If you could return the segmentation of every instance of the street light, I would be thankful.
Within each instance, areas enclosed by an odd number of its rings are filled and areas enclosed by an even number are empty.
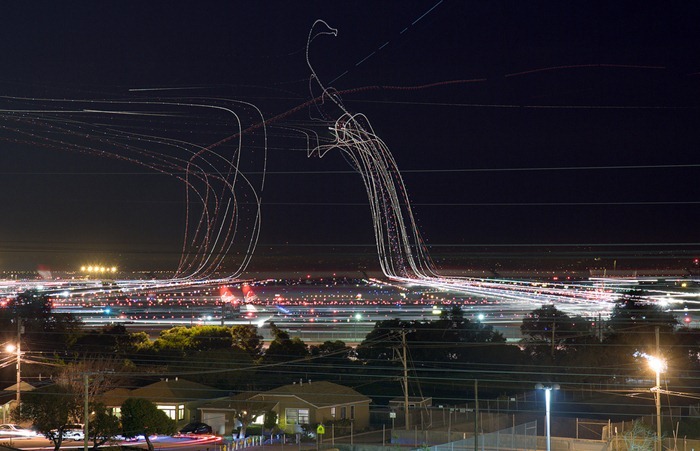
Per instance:
[[[355,321],[353,329],[353,335],[356,341],[360,341],[359,340],[357,336],[357,323],[359,323],[360,322],[362,318],[362,314],[360,312],[356,312],[354,316]]]
[[[655,444],[655,451],[661,451],[661,405],[660,400],[661,390],[660,375],[666,368],[666,361],[660,358],[653,356],[646,356],[648,362],[650,367],[656,374],[656,385],[650,389],[654,393],[656,409],[656,415],[657,437]]]
[[[549,386],[545,386],[542,384],[537,384],[535,389],[544,390],[545,392],[546,421],[546,447],[547,451],[551,451],[551,426],[550,415],[551,393],[552,390],[560,390],[560,385],[556,384]]]

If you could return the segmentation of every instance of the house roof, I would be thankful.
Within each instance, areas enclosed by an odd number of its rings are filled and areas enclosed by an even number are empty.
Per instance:
[[[49,378],[45,378],[32,382],[34,383],[30,383],[23,380],[20,383],[20,389],[21,393],[29,392],[41,387],[47,386],[55,383],[55,381]],[[0,405],[4,405],[11,401],[16,400],[16,389],[17,385],[16,383],[0,391]]]
[[[251,398],[250,393],[245,393],[249,396],[245,397],[237,395],[210,401],[203,404],[198,408],[201,410],[208,410],[231,411],[239,409],[244,410],[250,408],[259,411],[265,411],[272,410],[277,405],[277,401],[268,401]]]
[[[20,382],[20,391],[22,392],[26,392],[31,391],[37,388],[42,384],[30,384],[30,383],[23,380],[21,381]],[[12,391],[16,392],[17,387],[16,383],[12,385],[5,388],[4,387],[4,391]],[[53,383],[53,380],[49,382]]]
[[[317,408],[321,407],[351,404],[368,403],[372,400],[351,388],[330,382],[324,381],[318,382],[312,382],[286,385],[253,396],[253,398],[266,401],[270,401],[284,397],[294,397],[303,401]]]
[[[121,406],[126,399],[132,397],[132,390],[125,388],[115,388],[104,393],[99,396],[101,402],[106,406],[112,407],[113,406]]]
[[[215,388],[183,379],[176,378],[163,380],[143,387],[132,390],[129,397],[138,398],[144,398],[154,402],[186,402],[220,397],[223,393]]]

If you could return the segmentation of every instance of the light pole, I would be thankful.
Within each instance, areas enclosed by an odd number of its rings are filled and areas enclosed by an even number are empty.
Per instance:
[[[19,340],[16,345],[10,344],[6,346],[6,351],[10,353],[16,353],[16,401],[17,407],[18,409],[21,401],[21,386],[20,388],[21,380],[21,350]]]
[[[548,386],[544,386],[543,384],[537,384],[536,389],[545,390],[545,398],[546,420],[546,447],[547,451],[551,451],[551,424],[550,415],[551,393],[552,390],[560,390],[560,385],[556,384]]]
[[[355,340],[355,341],[359,342],[359,338],[357,336],[357,324],[361,321],[362,317],[362,314],[358,312],[354,315],[355,322],[354,325],[353,336]]]
[[[655,398],[656,412],[656,416],[657,436],[655,444],[655,451],[661,451],[661,405],[660,400],[661,390],[660,375],[666,368],[666,361],[660,358],[651,356],[646,358],[647,359],[652,370],[655,371],[656,377],[656,385],[650,389],[654,394]]]

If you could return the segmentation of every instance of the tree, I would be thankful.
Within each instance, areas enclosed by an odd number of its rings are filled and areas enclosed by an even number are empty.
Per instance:
[[[264,417],[263,428],[264,428],[263,433],[264,435],[264,430],[269,430],[271,435],[274,434],[274,431],[277,427],[278,421],[278,417],[277,413],[273,410],[269,410],[264,413]]]
[[[672,313],[665,311],[655,304],[648,302],[642,291],[632,291],[622,296],[614,307],[607,325],[604,341],[606,348],[615,349],[615,361],[618,367],[631,369],[634,375],[635,368],[647,372],[646,364],[638,365],[634,355],[639,352],[652,355],[656,355],[656,344],[655,331],[658,326],[660,334],[660,345],[669,351],[680,352],[674,348],[677,338],[675,330],[678,323]]]
[[[90,418],[89,425],[88,437],[93,443],[92,449],[95,451],[101,446],[108,442],[121,432],[121,425],[118,417],[112,414],[103,404],[98,403],[92,405],[91,409],[92,413]]]
[[[111,373],[118,372],[123,369],[123,363],[113,357],[103,357],[99,358],[84,358],[83,360],[63,366],[60,373],[56,378],[59,384],[70,388],[71,392],[84,396],[85,390],[84,375],[89,374],[90,378],[88,386],[88,398],[90,403],[94,402],[96,396],[122,385],[123,379]]]
[[[368,363],[383,361],[391,361],[395,358],[394,349],[401,345],[401,331],[409,331],[413,323],[396,318],[393,319],[376,322],[374,327],[357,348],[357,354],[359,358]]]
[[[271,321],[270,325],[273,338],[264,354],[264,359],[266,363],[288,361],[308,357],[309,353],[306,345],[302,340],[297,337],[291,338],[287,332],[279,328]]]
[[[120,356],[124,357],[133,353],[141,347],[146,345],[150,347],[150,341],[147,334],[143,332],[130,333],[122,323],[105,327],[99,330],[92,330],[78,337],[72,349],[82,353],[100,354],[114,356]]]
[[[0,329],[8,339],[7,335],[14,336],[17,330],[16,321],[20,321],[24,331],[22,339],[24,347],[34,352],[62,352],[72,344],[79,332],[80,321],[70,314],[57,314],[51,311],[52,302],[48,295],[38,290],[27,290],[19,294],[8,303],[8,309],[0,309]]]
[[[230,328],[222,326],[198,326],[192,328],[192,335],[190,341],[190,348],[202,351],[229,349],[232,347],[233,341]]]
[[[614,338],[624,342],[635,343],[644,346],[654,345],[654,337],[656,326],[660,329],[661,334],[668,335],[672,333],[678,324],[678,322],[672,313],[663,311],[658,305],[647,302],[642,291],[633,291],[624,295],[616,302],[607,325],[606,338]]]
[[[253,393],[244,393],[232,399],[230,406],[234,411],[234,418],[241,424],[241,428],[239,432],[239,438],[245,438],[246,430],[248,426],[256,420],[259,416],[264,415],[272,408],[273,403],[248,399]]]
[[[454,306],[448,311],[443,311],[438,320],[417,323],[414,334],[407,335],[407,341],[418,343],[411,349],[418,347],[420,358],[429,361],[483,362],[485,359],[489,360],[493,353],[493,345],[506,343],[505,337],[499,332],[494,329],[492,325],[466,319],[460,306]],[[432,344],[437,342],[447,345],[436,349]]]
[[[23,395],[21,406],[15,411],[15,415],[19,420],[32,422],[36,429],[54,444],[54,450],[58,451],[63,441],[63,434],[65,426],[79,421],[83,412],[79,395],[66,386],[55,384],[28,392]]]
[[[250,325],[231,326],[231,334],[233,341],[232,345],[242,350],[250,355],[254,359],[259,358],[262,353],[263,345],[263,337],[257,333],[257,327]]]
[[[125,400],[121,407],[121,415],[123,435],[128,438],[144,435],[149,451],[153,451],[154,447],[149,438],[150,434],[173,434],[175,431],[175,422],[166,415],[163,411],[158,409],[155,404],[145,399],[139,398],[130,398]]]
[[[505,339],[501,333],[494,330],[492,326],[477,322],[472,322],[465,318],[460,306],[454,306],[449,312],[442,312],[439,319],[428,321],[405,321],[394,319],[377,322],[374,328],[360,345],[357,350],[358,357],[368,362],[379,360],[394,360],[395,356],[394,350],[401,347],[401,334],[406,333],[406,341],[414,360],[422,362],[475,361],[481,361],[484,356],[483,349],[490,348],[493,344],[505,343]],[[481,342],[484,346],[474,345]]]
[[[248,354],[237,348],[233,347],[228,349],[201,351],[192,351],[188,354],[187,359],[180,359],[169,362],[167,366],[167,371],[172,373],[191,372],[192,367],[206,367],[208,371],[202,371],[187,377],[192,381],[226,390],[233,390],[249,384],[251,380],[255,380],[255,363]]]
[[[562,360],[568,352],[574,351],[577,346],[593,338],[592,330],[589,322],[578,316],[572,317],[558,309],[553,305],[544,305],[538,309],[532,310],[523,321],[520,328],[523,338],[521,342],[527,354],[536,361],[550,363]]]
[[[310,355],[314,357],[331,357],[336,360],[347,359],[353,355],[353,349],[345,344],[347,343],[340,340],[332,341],[328,340],[319,345],[309,347]]]
[[[626,446],[629,451],[653,451],[656,439],[656,434],[646,425],[639,421],[634,421],[632,429],[623,434],[623,438],[625,442]]]
[[[232,346],[233,340],[229,328],[221,326],[201,326],[187,327],[180,326],[161,331],[159,338],[154,341],[153,348],[160,349],[176,350],[182,352],[186,350],[201,350],[226,349]]]

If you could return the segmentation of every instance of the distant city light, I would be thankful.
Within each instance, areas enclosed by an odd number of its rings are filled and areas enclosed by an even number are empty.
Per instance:
[[[86,266],[81,266],[80,271],[85,273],[92,274],[117,273],[117,266],[89,265]]]

